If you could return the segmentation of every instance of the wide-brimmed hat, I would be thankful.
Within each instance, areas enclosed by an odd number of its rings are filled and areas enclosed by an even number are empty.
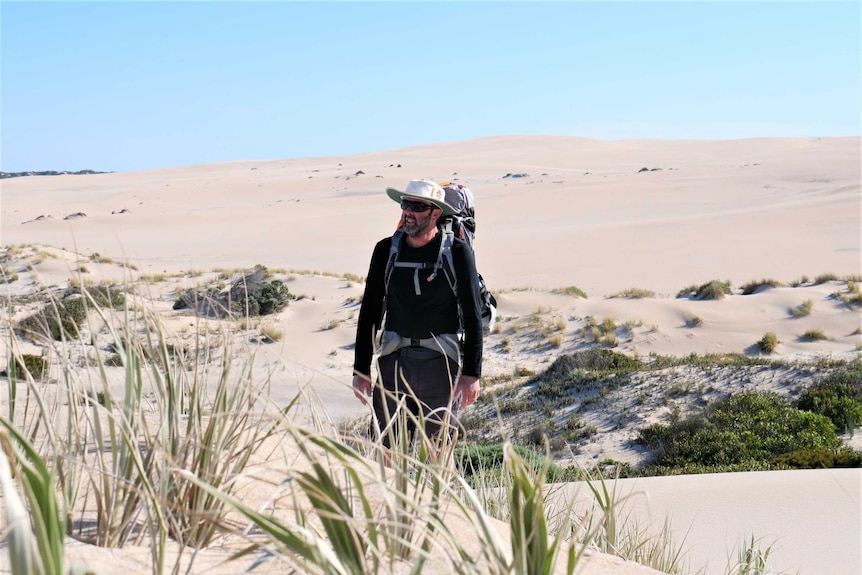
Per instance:
[[[415,199],[430,203],[438,207],[442,210],[444,215],[453,215],[457,211],[445,201],[445,193],[442,187],[438,184],[429,180],[411,180],[403,191],[392,188],[387,188],[386,191],[389,197],[400,204],[402,198]]]

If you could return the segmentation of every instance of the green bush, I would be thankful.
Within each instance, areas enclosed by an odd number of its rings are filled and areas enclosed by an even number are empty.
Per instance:
[[[80,295],[84,295],[85,290],[99,308],[110,308],[117,309],[122,308],[125,302],[125,295],[122,290],[114,286],[99,284],[100,285],[85,286],[75,285],[68,288],[64,294],[64,298]]]
[[[757,343],[758,348],[763,352],[769,354],[773,353],[777,347],[780,342],[777,337],[775,333],[771,332],[767,332]]]
[[[830,419],[837,429],[844,431],[852,431],[862,425],[862,394],[860,390],[861,384],[854,385],[852,379],[854,373],[850,369],[848,372],[835,374],[805,390],[800,396],[796,404],[797,409],[808,411],[824,416]],[[857,375],[862,375],[857,371]]]
[[[173,305],[173,309],[194,309],[199,312],[210,313],[220,317],[227,313],[233,316],[250,317],[273,314],[282,310],[294,296],[289,291],[286,285],[280,280],[270,280],[270,274],[265,266],[258,265],[233,282],[226,294],[214,289],[199,291],[189,289],[182,292]]]
[[[575,372],[579,370],[587,370],[605,372],[635,371],[643,367],[639,361],[624,354],[603,348],[594,348],[588,350],[559,356],[541,377],[548,379],[568,378]]]
[[[777,394],[756,392],[735,396],[709,407],[702,415],[666,425],[654,424],[641,430],[637,439],[638,443],[658,449],[659,453],[655,466],[680,467],[689,465],[724,466],[766,461],[779,455],[805,449],[837,449],[841,443],[835,432],[835,426],[827,417],[792,407]]]
[[[716,279],[698,286],[691,286],[684,288],[678,292],[677,297],[684,297],[689,295],[693,295],[695,299],[702,300],[713,300],[722,299],[724,296],[732,293],[730,282],[723,282]]]
[[[721,299],[726,295],[732,294],[731,289],[730,282],[722,282],[718,280],[713,280],[699,287],[695,295],[696,299],[703,300],[714,300]]]
[[[19,362],[17,358],[13,357],[11,363],[8,368],[8,377],[21,380],[26,379],[25,372],[29,373],[34,380],[41,380],[47,372],[47,367],[48,363],[46,359],[40,356],[28,354],[22,354],[23,365]]]
[[[18,328],[26,332],[40,336],[49,336],[53,339],[59,341],[65,338],[78,339],[80,327],[86,321],[87,309],[85,298],[79,295],[71,295],[55,303],[53,302],[44,305],[42,309],[23,319],[18,323]]]
[[[771,461],[776,467],[798,469],[839,468],[857,468],[862,467],[862,453],[848,448],[843,448],[838,450],[821,449],[801,450],[791,452],[774,457]]]
[[[454,454],[456,468],[460,470],[463,477],[468,481],[485,476],[498,476],[504,468],[504,456],[503,445],[499,444],[456,448]],[[549,482],[562,481],[570,478],[571,472],[549,461],[543,454],[525,446],[514,446],[514,450],[519,454],[535,474],[548,464],[545,480]]]

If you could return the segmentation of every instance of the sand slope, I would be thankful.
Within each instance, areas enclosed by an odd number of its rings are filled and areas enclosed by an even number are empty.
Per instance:
[[[559,355],[595,346],[586,328],[592,320],[615,319],[616,350],[631,354],[758,353],[755,342],[769,330],[782,340],[774,357],[812,361],[819,357],[858,358],[862,344],[860,309],[847,307],[837,296],[850,288],[845,278],[862,276],[862,205],[859,138],[756,139],[731,141],[599,141],[568,137],[507,136],[339,157],[237,162],[114,174],[14,178],[1,182],[0,242],[6,255],[16,251],[3,268],[20,278],[2,288],[10,295],[27,293],[36,284],[64,286],[73,275],[90,282],[143,280],[150,301],[180,338],[193,332],[194,319],[170,308],[182,288],[217,281],[216,268],[246,268],[259,263],[275,270],[299,299],[264,322],[284,332],[281,342],[262,345],[251,328],[242,339],[256,351],[261,371],[270,379],[274,401],[284,404],[305,388],[337,419],[365,415],[349,389],[354,331],[362,283],[373,244],[393,230],[400,211],[382,190],[413,178],[456,179],[472,188],[477,201],[477,261],[500,304],[500,329],[486,340],[485,379],[526,368],[538,373]],[[695,557],[710,561],[710,573],[722,574],[727,549],[752,534],[771,545],[781,567],[808,575],[859,574],[859,472],[726,475],[638,480],[634,488],[651,494],[646,516],[659,523],[664,512],[672,514],[678,529],[692,528],[686,540]],[[682,288],[715,279],[729,280],[736,290],[720,301],[702,301],[675,297]],[[625,459],[625,436],[606,430],[582,453],[586,464],[606,454]],[[747,295],[738,293],[742,283],[769,278],[785,285]],[[655,293],[643,299],[611,297],[631,287]],[[812,313],[796,319],[790,312],[809,299]],[[814,342],[802,336],[808,330],[821,329],[828,339]],[[574,285],[588,294],[587,300],[558,291]],[[837,281],[815,282],[816,275],[834,273]],[[594,573],[637,573],[631,566]],[[559,342],[542,332],[553,325]]]

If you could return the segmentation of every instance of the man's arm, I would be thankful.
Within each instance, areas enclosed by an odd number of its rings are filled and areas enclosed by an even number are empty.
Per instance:
[[[483,348],[483,337],[478,277],[472,250],[464,241],[456,241],[453,246],[453,259],[458,285],[458,299],[461,310],[464,333],[462,375],[474,377],[478,379],[481,375]]]
[[[370,396],[371,392],[371,381],[370,377],[374,337],[381,326],[385,293],[384,279],[386,262],[387,264],[391,240],[387,238],[377,243],[373,252],[370,263],[358,319],[355,343],[353,384],[354,392],[361,401],[365,402],[363,395]]]

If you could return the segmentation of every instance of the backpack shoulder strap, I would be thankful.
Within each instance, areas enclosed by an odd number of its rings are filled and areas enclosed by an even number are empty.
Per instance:
[[[440,251],[438,255],[437,268],[443,268],[444,274],[452,290],[457,297],[458,289],[457,280],[452,253],[452,247],[454,240],[454,234],[451,220],[446,222],[443,227]]]
[[[414,287],[418,296],[421,292],[418,277],[418,270],[432,268],[433,272],[427,281],[432,281],[442,267],[450,287],[457,297],[457,280],[451,251],[454,235],[449,221],[441,229],[442,236],[437,259],[433,264],[427,263],[399,262],[398,257],[404,234],[403,230],[399,229],[392,236],[389,254],[385,271],[384,282],[384,294],[388,296],[388,288],[392,272],[395,267],[405,267],[414,269]]]
[[[384,276],[384,294],[388,296],[388,290],[390,278],[396,262],[400,247],[404,234],[403,230],[399,228],[392,234],[390,249]]]

